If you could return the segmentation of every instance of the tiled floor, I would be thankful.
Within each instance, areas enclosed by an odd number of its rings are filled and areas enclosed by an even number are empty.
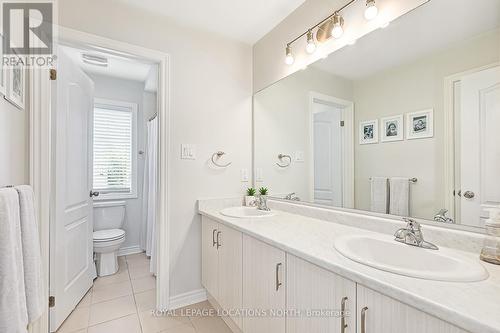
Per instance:
[[[155,306],[155,279],[149,272],[149,261],[144,254],[136,254],[119,258],[120,269],[115,275],[95,279],[94,285],[56,333],[160,333],[232,333],[221,319],[216,317],[153,316],[152,311]],[[213,309],[208,302],[202,302],[188,308],[203,309]]]

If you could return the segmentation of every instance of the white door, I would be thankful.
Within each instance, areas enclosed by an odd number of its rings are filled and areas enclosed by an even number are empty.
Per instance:
[[[335,106],[316,102],[314,105],[313,116],[314,183],[314,203],[339,207],[343,207],[343,174],[342,131],[341,122],[343,119],[343,109]]]
[[[484,219],[489,217],[485,208],[500,205],[500,81],[500,67],[493,68],[477,72],[462,78],[461,83],[461,167],[461,223],[469,225],[484,226]]]
[[[92,167],[92,158],[91,154],[92,140],[91,130],[93,103],[93,83],[59,48],[57,64],[57,77],[53,109],[53,185],[52,202],[50,280],[50,294],[55,297],[55,307],[50,309],[50,330],[55,331],[72,311],[92,285],[94,276],[93,257],[93,246],[92,199],[89,194],[92,187],[91,171]]]

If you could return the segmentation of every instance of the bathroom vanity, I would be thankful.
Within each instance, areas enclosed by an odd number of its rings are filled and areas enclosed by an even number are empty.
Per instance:
[[[404,226],[403,222],[357,214],[275,201],[268,202],[274,215],[262,217],[228,217],[220,213],[224,208],[238,206],[238,200],[199,200],[199,211],[202,216],[202,282],[209,295],[209,299],[216,307],[228,310],[267,310],[263,316],[229,312],[225,320],[234,332],[255,333],[303,332],[376,333],[419,333],[470,332],[475,333],[500,332],[500,266],[479,262],[477,249],[482,242],[482,235],[453,230],[443,233],[442,228],[423,226],[424,235],[441,248],[434,253],[438,256],[444,253],[451,258],[468,261],[472,270],[484,268],[484,275],[468,276],[468,270],[454,272],[447,276],[446,268],[434,266],[431,250],[413,247],[395,242],[392,232]],[[347,237],[361,237],[391,241],[403,251],[410,248],[424,257],[419,271],[443,270],[441,277],[418,278],[378,269],[347,258],[335,248],[336,241]],[[396,250],[386,255],[401,259],[401,252]],[[368,229],[378,227],[382,232],[374,232]],[[459,249],[461,244],[468,244],[463,251]],[[370,228],[360,228],[364,224]]]

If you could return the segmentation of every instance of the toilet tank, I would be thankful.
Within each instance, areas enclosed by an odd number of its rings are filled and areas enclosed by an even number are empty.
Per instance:
[[[93,209],[93,217],[94,231],[102,230],[107,229],[121,229],[124,223],[126,207],[126,201],[108,201],[106,202],[94,202]]]

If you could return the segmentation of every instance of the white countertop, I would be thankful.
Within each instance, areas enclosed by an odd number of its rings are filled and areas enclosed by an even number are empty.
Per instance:
[[[204,205],[198,210],[201,214],[258,239],[351,280],[395,299],[473,333],[500,333],[500,266],[483,263],[490,275],[487,280],[471,283],[433,281],[407,277],[383,271],[357,263],[341,255],[334,247],[334,241],[336,237],[349,234],[362,235],[375,234],[371,231],[276,210],[274,216],[264,218],[244,219],[227,217],[220,214],[218,208]],[[463,255],[479,260],[477,254],[459,251]]]

